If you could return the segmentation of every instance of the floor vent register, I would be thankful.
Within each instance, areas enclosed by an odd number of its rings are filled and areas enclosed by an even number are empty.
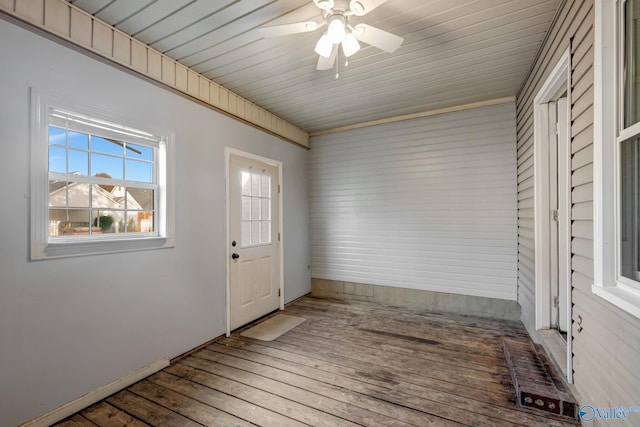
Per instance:
[[[505,355],[517,396],[517,402],[521,406],[564,416],[574,419],[578,419],[578,405],[559,374],[540,346],[536,346],[532,343],[526,343],[505,339],[503,345]]]

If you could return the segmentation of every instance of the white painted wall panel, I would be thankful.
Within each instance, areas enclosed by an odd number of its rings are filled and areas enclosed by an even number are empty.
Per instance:
[[[319,278],[514,300],[516,296],[516,159],[515,104],[499,105],[314,137],[310,157],[312,277]]]
[[[3,55],[0,76],[0,172],[4,184],[0,188],[0,326],[0,427],[14,427],[163,358],[176,356],[225,332],[225,271],[226,267],[225,146],[282,161],[284,177],[284,276],[286,301],[310,292],[308,229],[307,150],[244,124],[197,103],[0,19],[0,51]],[[141,126],[157,126],[176,131],[176,248],[29,262],[29,90],[31,86],[141,122]]]

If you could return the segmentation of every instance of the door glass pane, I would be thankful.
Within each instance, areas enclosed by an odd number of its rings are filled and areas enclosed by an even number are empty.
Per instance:
[[[634,138],[621,143],[620,151],[621,164],[620,185],[620,224],[621,276],[640,282],[640,167],[640,139]]]
[[[241,213],[242,228],[241,233],[241,242],[243,247],[254,245],[262,245],[271,243],[271,177],[264,173],[260,173],[249,171],[243,171],[241,175],[241,186],[242,190]]]
[[[625,102],[624,127],[626,128],[640,121],[640,56],[639,52],[640,44],[638,26],[638,19],[640,16],[640,0],[627,0],[625,4],[625,41],[624,64],[624,96]]]
[[[249,172],[243,171],[241,174],[242,195],[251,196],[251,175]]]

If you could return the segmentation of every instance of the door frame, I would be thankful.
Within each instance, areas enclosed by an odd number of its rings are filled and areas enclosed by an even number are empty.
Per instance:
[[[548,255],[550,242],[549,238],[551,215],[549,204],[549,168],[549,139],[550,135],[548,103],[556,98],[558,94],[567,91],[567,109],[571,108],[571,51],[568,47],[537,94],[534,100],[534,229],[535,247],[535,330],[547,329],[551,328],[551,293],[549,276],[550,262]],[[558,188],[562,187],[565,197],[559,198],[558,209],[560,214],[558,224],[558,254],[559,286],[565,286],[568,291],[566,304],[567,322],[567,381],[573,384],[572,353],[572,338],[571,251],[571,114],[568,110],[567,142],[564,154],[564,165],[558,165],[558,171],[565,170],[564,176],[558,176]]]
[[[279,277],[279,309],[284,310],[284,249],[283,214],[283,205],[284,187],[282,179],[283,173],[282,162],[229,147],[225,147],[225,181],[226,191],[225,198],[226,220],[226,256],[225,260],[226,288],[226,315],[225,320],[226,326],[226,337],[230,336],[231,315],[230,298],[230,276],[229,261],[231,257],[230,207],[230,159],[232,155],[243,157],[261,162],[269,165],[274,166],[278,169],[278,184],[280,188],[278,204],[278,224],[280,236],[279,247],[279,267],[280,272]]]

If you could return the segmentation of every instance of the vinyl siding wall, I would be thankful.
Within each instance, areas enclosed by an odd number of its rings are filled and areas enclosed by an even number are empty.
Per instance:
[[[533,145],[533,99],[566,48],[571,48],[571,233],[572,300],[573,304],[572,318],[574,383],[582,403],[602,408],[637,405],[640,394],[640,321],[593,294],[591,290],[593,279],[593,76],[594,6],[593,0],[569,0],[564,5],[536,64],[517,100],[518,166],[518,267],[519,301],[522,307],[523,322],[536,339],[535,324],[534,230]],[[640,414],[631,414],[630,422],[640,423]],[[582,330],[578,332],[577,320],[582,318]],[[604,420],[595,419],[596,425]]]
[[[516,280],[515,103],[498,105],[314,137],[310,154],[312,278],[352,282],[512,300],[516,300]]]

